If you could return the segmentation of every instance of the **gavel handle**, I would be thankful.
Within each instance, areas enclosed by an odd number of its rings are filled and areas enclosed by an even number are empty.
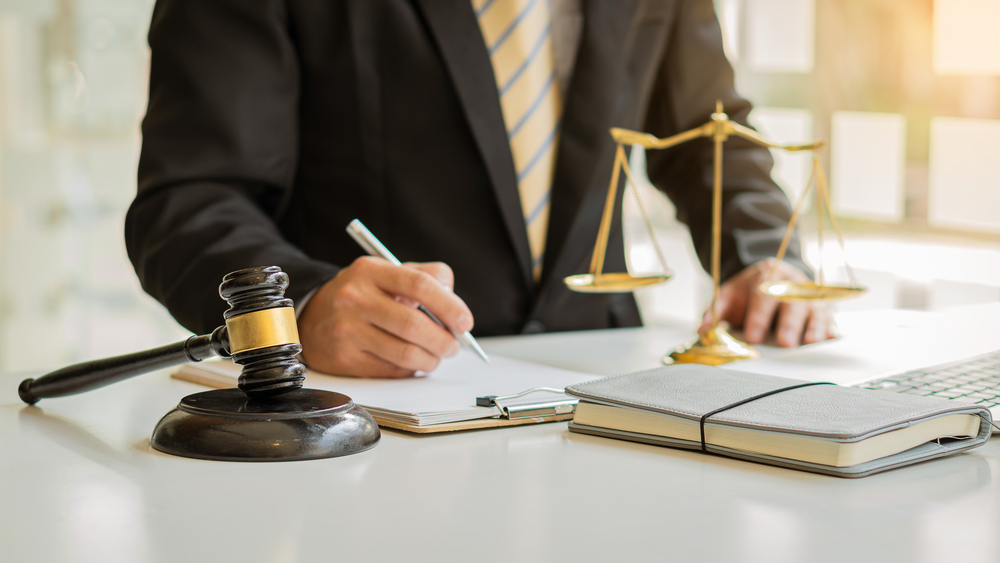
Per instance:
[[[220,356],[229,357],[229,346],[227,330],[223,325],[208,335],[193,336],[184,341],[140,352],[77,364],[54,371],[36,379],[30,378],[22,381],[18,389],[19,396],[26,404],[34,404],[43,398],[59,397],[81,393],[105,386],[152,371],[188,362],[199,361]]]

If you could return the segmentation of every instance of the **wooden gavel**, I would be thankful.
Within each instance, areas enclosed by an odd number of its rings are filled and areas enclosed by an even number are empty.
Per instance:
[[[21,383],[17,393],[30,406],[41,399],[82,393],[151,371],[187,362],[227,356],[242,367],[237,389],[216,389],[187,395],[155,425],[149,444],[158,451],[185,457],[225,461],[289,461],[328,458],[354,454],[373,448],[381,438],[378,426],[370,414],[344,394],[302,387],[308,370],[295,358],[301,352],[292,300],[284,297],[289,277],[276,266],[243,269],[226,275],[218,291],[231,307],[224,313],[225,323],[211,333],[147,351],[73,365]]]
[[[208,335],[193,336],[184,341],[140,352],[76,364],[54,371],[36,379],[28,378],[19,385],[18,394],[25,403],[34,404],[41,399],[78,394],[118,382],[148,372],[188,362],[196,362],[217,357],[230,357],[243,368],[237,385],[249,398],[265,398],[290,392],[302,387],[307,370],[295,357],[301,352],[292,300],[283,296],[289,281],[286,273],[276,266],[243,269],[226,275],[219,288],[220,295],[231,307],[224,313],[225,323]]]

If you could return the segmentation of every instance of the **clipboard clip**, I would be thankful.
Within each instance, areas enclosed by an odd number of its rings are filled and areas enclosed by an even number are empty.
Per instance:
[[[568,414],[574,413],[578,399],[572,398],[566,398],[558,400],[514,405],[505,405],[501,402],[522,397],[533,393],[546,392],[551,393],[564,394],[562,389],[543,387],[537,387],[515,394],[503,396],[489,395],[476,398],[476,405],[482,407],[497,407],[500,411],[501,417],[511,420]]]

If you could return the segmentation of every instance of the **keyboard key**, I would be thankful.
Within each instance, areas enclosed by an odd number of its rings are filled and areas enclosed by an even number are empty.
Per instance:
[[[922,396],[932,396],[956,400],[962,403],[973,403],[988,408],[1000,418],[1000,349],[990,353],[962,360],[940,367],[913,370],[884,377],[878,380],[862,383],[858,387],[887,392],[891,392]]]
[[[894,386],[900,384],[907,380],[904,378],[885,378],[878,384],[883,387],[889,387]]]
[[[961,403],[970,404],[976,404],[978,401],[974,399],[964,396],[961,397],[957,397],[952,399],[953,401]]]
[[[891,393],[901,393],[913,389],[913,387],[909,386],[893,386],[889,387],[885,387],[872,389],[871,390],[875,391]]]

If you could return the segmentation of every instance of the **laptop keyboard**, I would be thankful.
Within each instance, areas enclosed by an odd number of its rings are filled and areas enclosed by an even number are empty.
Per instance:
[[[910,371],[858,384],[857,387],[880,391],[939,397],[990,408],[994,416],[1000,412],[1000,349],[989,353],[964,359],[953,363]]]

